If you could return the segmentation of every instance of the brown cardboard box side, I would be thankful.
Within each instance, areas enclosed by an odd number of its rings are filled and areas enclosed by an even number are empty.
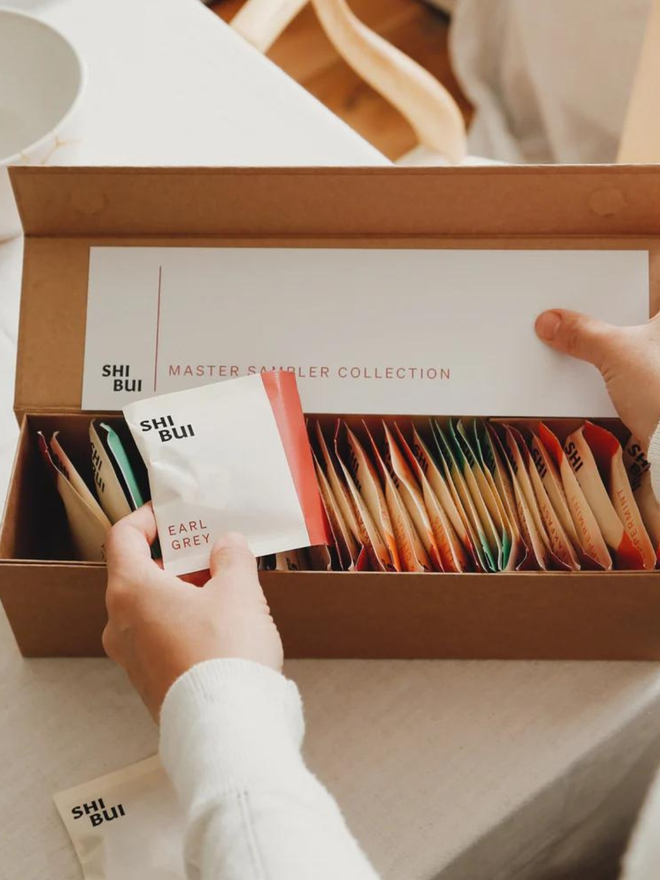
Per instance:
[[[421,169],[13,169],[12,177],[26,232],[15,410],[23,426],[0,539],[0,595],[20,646],[25,655],[101,654],[100,637],[105,617],[103,601],[105,574],[103,565],[34,559],[50,552],[47,531],[49,497],[33,431],[56,424],[81,444],[90,414],[80,415],[89,246],[98,244],[212,246],[497,247],[643,248],[650,251],[651,312],[659,305],[660,174],[653,168],[547,168]],[[565,574],[541,573],[437,575],[309,573],[266,573],[262,579],[289,656],[364,657],[460,657],[660,659],[660,582],[655,573]],[[60,551],[66,539],[55,535]]]

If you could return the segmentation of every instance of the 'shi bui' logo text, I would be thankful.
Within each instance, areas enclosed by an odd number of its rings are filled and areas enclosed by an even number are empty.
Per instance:
[[[79,805],[72,808],[71,812],[75,820],[87,817],[94,828],[106,822],[110,822],[126,815],[124,807],[121,803],[111,807],[106,807],[103,798],[99,798],[90,802]]]
[[[143,433],[156,430],[162,443],[177,439],[181,440],[185,438],[194,437],[195,433],[191,424],[185,425],[175,426],[174,421],[171,415],[164,416],[150,419],[140,420],[140,428]]]
[[[106,364],[102,366],[102,377],[112,379],[112,388],[113,392],[142,392],[142,379],[130,378],[130,365]]]

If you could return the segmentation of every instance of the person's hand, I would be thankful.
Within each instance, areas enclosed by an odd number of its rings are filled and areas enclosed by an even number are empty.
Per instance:
[[[103,646],[108,655],[125,669],[156,721],[166,693],[177,678],[197,663],[215,658],[239,658],[253,660],[280,672],[283,660],[282,645],[258,579],[256,561],[242,535],[231,534],[217,542],[212,551],[209,578],[201,588],[167,573],[150,556],[150,546],[156,538],[156,526],[151,503],[113,525],[106,542],[108,577],[106,599],[108,622],[103,634]]]
[[[535,328],[539,338],[555,349],[590,363],[601,372],[611,399],[621,419],[635,437],[647,447],[660,419],[660,314],[642,326],[616,327],[573,311],[557,309],[542,313],[536,320]]]

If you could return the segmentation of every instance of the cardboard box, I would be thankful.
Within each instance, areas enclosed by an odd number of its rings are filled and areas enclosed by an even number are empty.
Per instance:
[[[38,458],[34,431],[59,427],[73,455],[83,453],[89,419],[96,414],[80,412],[89,248],[93,245],[400,247],[439,248],[642,248],[649,251],[651,314],[660,305],[660,171],[654,167],[492,167],[456,169],[189,169],[15,168],[12,179],[26,234],[15,408],[22,429],[0,537],[0,595],[22,652],[28,656],[102,654],[100,637],[104,623],[104,565],[66,561],[67,535],[47,532],[46,523],[57,499]],[[263,574],[264,587],[289,657],[660,659],[660,582],[656,572],[467,574],[273,573]]]

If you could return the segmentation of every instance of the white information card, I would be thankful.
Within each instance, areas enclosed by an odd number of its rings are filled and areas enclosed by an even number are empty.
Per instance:
[[[132,400],[266,370],[285,368],[295,370],[305,412],[326,413],[597,417],[614,414],[601,380],[593,368],[553,352],[536,339],[532,326],[539,311],[558,306],[583,311],[620,325],[644,322],[649,315],[648,254],[644,251],[201,248],[91,247],[82,408],[116,410]]]

